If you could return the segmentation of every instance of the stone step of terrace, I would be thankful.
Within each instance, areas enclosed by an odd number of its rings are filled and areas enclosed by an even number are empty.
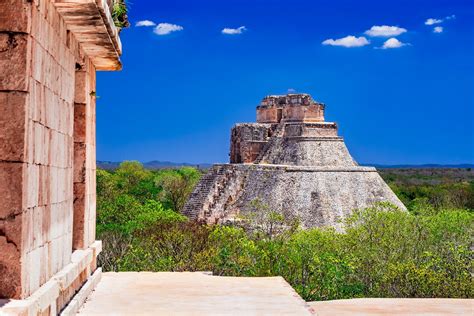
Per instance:
[[[438,298],[362,298],[358,299],[350,299],[329,301],[313,302],[308,302],[312,306],[318,316],[330,316],[334,315],[343,316],[380,316],[384,315],[389,316],[425,316],[474,315],[474,299],[460,299]]]
[[[293,289],[282,277],[230,277],[214,276],[200,272],[105,272],[100,283],[79,312],[79,315],[311,315],[312,311],[310,307]]]

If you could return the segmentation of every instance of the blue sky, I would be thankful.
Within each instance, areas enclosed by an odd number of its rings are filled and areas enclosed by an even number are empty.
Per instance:
[[[470,0],[432,0],[364,1],[342,0],[323,1],[311,0],[200,0],[147,1],[135,0],[130,3],[129,16],[132,26],[121,33],[123,48],[123,70],[119,72],[98,72],[97,131],[98,160],[165,160],[177,162],[228,162],[230,129],[234,123],[255,121],[255,107],[266,94],[285,94],[289,89],[310,94],[317,100],[326,103],[326,119],[337,123],[351,153],[358,162],[383,164],[474,163],[474,2]],[[138,21],[151,21],[154,26],[135,26]]]

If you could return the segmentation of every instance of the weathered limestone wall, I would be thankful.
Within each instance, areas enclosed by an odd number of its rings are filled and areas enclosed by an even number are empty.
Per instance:
[[[289,94],[282,96],[269,96],[265,97],[257,108],[257,123],[279,123],[283,121],[286,122],[324,122],[324,112],[325,108],[324,104],[315,102],[309,94]]]
[[[120,44],[118,38],[110,39],[117,34],[114,25],[107,25],[109,10],[103,2],[86,2],[84,7],[76,1],[26,0],[0,0],[0,307],[0,312],[35,314],[55,314],[63,308],[96,270],[96,258],[101,249],[101,243],[95,241],[95,66],[93,60],[104,69],[116,69],[120,66],[119,51],[106,52]],[[4,305],[2,298],[20,300]],[[65,22],[64,13],[77,17]],[[108,36],[97,35],[95,29]],[[100,280],[100,271],[93,277]],[[69,23],[81,23],[79,28]],[[94,28],[94,33],[87,29],[90,25]],[[76,38],[80,34],[81,42]]]
[[[260,123],[266,123],[271,124],[278,123],[281,121],[283,114],[283,109],[281,108],[260,108],[258,109],[257,110],[257,122]]]
[[[271,209],[291,218],[298,217],[303,227],[315,227],[330,226],[341,228],[339,221],[351,213],[354,209],[363,208],[378,202],[388,201],[404,210],[405,207],[385,183],[373,167],[310,167],[275,165],[228,164],[214,166],[205,177],[210,182],[204,187],[199,187],[191,196],[190,200],[183,210],[184,214],[192,219],[206,222],[210,224],[223,223],[230,220],[234,220],[237,215],[258,210],[251,210],[251,201],[258,199],[268,205]]]
[[[283,137],[274,140],[274,145],[265,152],[260,163],[281,165],[310,166],[355,166],[357,165],[352,158],[342,138],[338,137]]]
[[[282,120],[286,122],[324,122],[324,106],[317,104],[313,104],[308,106],[298,106],[300,105],[292,106],[288,106],[283,109],[283,115]]]
[[[404,210],[403,205],[378,174],[374,168],[366,167],[323,167],[319,168],[283,167],[263,166],[250,171],[244,169],[245,184],[242,188],[241,194],[237,200],[232,206],[228,206],[226,212],[231,213],[233,209],[240,209],[244,212],[253,211],[249,207],[250,202],[258,198],[265,202],[272,209],[285,215],[290,218],[297,217],[301,220],[303,227],[317,227],[328,226],[341,227],[339,221],[352,213],[354,209],[363,208],[383,201],[390,202]]]
[[[3,245],[17,262],[2,265],[6,273],[0,273],[0,296],[20,298],[28,297],[70,261],[72,250],[72,215],[71,210],[73,202],[72,172],[73,162],[73,131],[75,58],[79,55],[79,46],[51,4],[47,2],[3,1],[1,5],[2,17],[0,21],[1,41],[0,58],[2,73],[0,88],[2,97],[1,108],[2,112],[0,136],[2,140],[1,162],[2,180],[0,184],[2,200],[0,217],[4,227]]]
[[[322,123],[301,123],[285,124],[284,129],[284,137],[338,137],[337,124],[335,123],[320,122]]]
[[[266,124],[256,123],[254,124],[238,124],[232,128],[231,135],[230,158],[231,163],[252,163],[258,156],[271,136],[275,127],[275,124]]]

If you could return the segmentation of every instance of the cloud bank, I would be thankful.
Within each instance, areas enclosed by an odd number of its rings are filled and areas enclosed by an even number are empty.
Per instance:
[[[225,28],[221,31],[223,35],[224,34],[231,35],[241,34],[245,31],[247,30],[245,26],[240,26],[242,27],[234,28]]]
[[[447,16],[443,19],[429,18],[426,20],[424,24],[429,26],[442,23],[445,21],[443,20],[449,20],[456,19],[456,15],[452,14],[452,15]]]
[[[139,21],[134,25],[137,27],[146,27],[155,26],[156,24],[155,22],[148,20],[141,20],[143,21]]]
[[[350,48],[351,47],[359,47],[367,45],[371,44],[370,43],[365,37],[361,36],[362,37],[357,37],[350,35],[343,38],[337,39],[328,39],[322,42],[323,45],[336,46],[341,46]]]
[[[399,48],[410,44],[404,43],[402,42],[397,39],[392,37],[385,41],[382,47],[380,48],[384,49],[388,49]]]
[[[436,33],[442,33],[444,29],[444,28],[440,26],[436,26],[435,28],[434,26],[433,32]]]
[[[160,23],[153,29],[154,33],[161,36],[162,35],[166,35],[172,33],[172,32],[181,31],[184,29],[182,26],[174,24],[166,23]]]
[[[438,24],[443,22],[443,19],[440,19],[430,18],[425,21],[425,25],[431,25]]]
[[[373,37],[386,37],[397,36],[408,31],[404,28],[403,28],[396,26],[391,26],[383,25],[381,26],[372,26],[369,30],[365,31],[365,34],[370,36]]]

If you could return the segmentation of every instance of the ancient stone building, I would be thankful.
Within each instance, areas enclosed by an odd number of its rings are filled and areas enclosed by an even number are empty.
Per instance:
[[[309,94],[290,94],[282,96],[266,96],[257,108],[257,123],[236,124],[231,131],[230,164],[214,165],[198,184],[184,208],[183,212],[190,218],[211,223],[220,223],[234,218],[243,212],[251,212],[251,202],[257,199],[290,218],[298,217],[304,227],[325,226],[339,227],[339,221],[355,209],[369,206],[376,202],[388,201],[404,209],[403,205],[378,174],[375,168],[359,166],[351,156],[346,147],[342,137],[338,136],[337,123],[325,122],[324,115],[325,105],[314,101]]]
[[[110,5],[112,0],[0,0],[0,314],[48,315],[73,313],[100,278],[101,270],[96,268],[96,258],[101,249],[101,243],[95,240],[95,70],[117,70],[121,68],[120,58],[121,46],[118,31],[112,20]]]

